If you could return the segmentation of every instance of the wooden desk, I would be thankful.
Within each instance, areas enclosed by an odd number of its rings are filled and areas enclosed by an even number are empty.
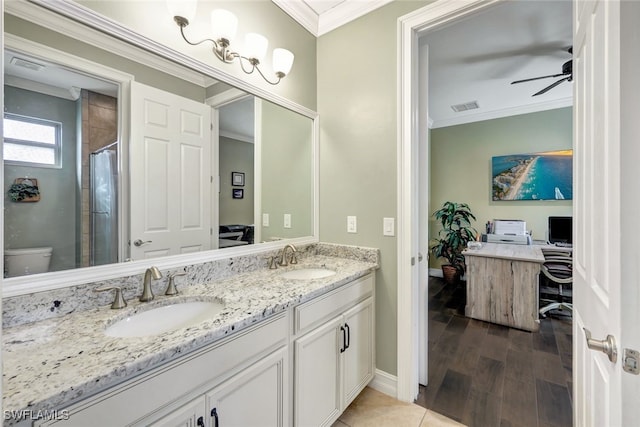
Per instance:
[[[482,248],[464,251],[466,265],[467,287],[467,297],[465,313],[468,317],[530,331],[535,331],[539,330],[538,301],[538,285],[540,266],[544,261],[541,246],[487,243],[483,243]]]

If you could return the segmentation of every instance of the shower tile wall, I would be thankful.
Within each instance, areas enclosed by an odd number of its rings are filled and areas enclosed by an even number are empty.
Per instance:
[[[117,137],[117,99],[112,97],[85,90],[82,90],[82,217],[81,221],[82,233],[82,266],[89,266],[90,254],[90,194],[89,159],[91,153],[116,141]]]

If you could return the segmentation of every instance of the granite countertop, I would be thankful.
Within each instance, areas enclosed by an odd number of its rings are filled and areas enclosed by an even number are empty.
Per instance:
[[[300,260],[299,264],[275,270],[263,269],[208,283],[179,287],[180,294],[172,297],[158,296],[150,303],[129,301],[129,306],[122,310],[112,310],[107,306],[61,317],[8,328],[3,331],[3,409],[7,411],[63,409],[70,403],[94,394],[143,372],[161,365],[292,307],[345,284],[374,270],[377,264],[347,259],[317,255]],[[218,316],[197,325],[148,337],[122,338],[107,337],[104,333],[106,327],[133,313],[176,302],[223,300],[225,308]],[[282,272],[294,269],[325,267],[336,271],[335,275],[320,279],[306,280],[285,279],[280,276]]]

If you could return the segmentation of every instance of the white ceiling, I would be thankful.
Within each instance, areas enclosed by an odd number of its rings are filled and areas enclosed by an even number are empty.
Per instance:
[[[530,96],[558,79],[547,79],[514,85],[509,84],[515,80],[561,73],[563,63],[572,57],[566,50],[572,43],[572,12],[570,0],[510,0],[491,7],[478,14],[427,34],[420,39],[421,54],[425,54],[428,45],[429,71],[429,114],[432,128],[569,106],[572,102],[572,83],[565,82],[545,94],[534,97]],[[386,4],[389,0],[271,0],[314,34],[319,36]],[[477,101],[480,109],[455,113],[451,105]]]
[[[424,36],[420,40],[423,51],[428,49],[429,67],[429,115],[434,127],[439,127],[462,123],[568,106],[572,104],[572,83],[566,81],[543,95],[531,96],[561,78],[551,78],[513,85],[511,81],[561,73],[563,63],[572,58],[566,49],[572,44],[572,10],[570,1],[540,1],[520,0],[501,3],[479,14]],[[454,113],[451,105],[477,101],[480,109]]]

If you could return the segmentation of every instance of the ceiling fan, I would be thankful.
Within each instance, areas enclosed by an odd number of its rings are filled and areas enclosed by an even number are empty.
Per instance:
[[[553,78],[562,77],[562,78],[532,95],[535,96],[543,94],[547,92],[565,81],[571,82],[573,78],[572,67],[572,60],[570,60],[565,62],[562,66],[562,73],[558,74],[550,75],[543,76],[520,80],[514,81],[510,84],[516,84],[536,80],[548,78]],[[570,47],[566,50],[572,55],[572,47]]]

